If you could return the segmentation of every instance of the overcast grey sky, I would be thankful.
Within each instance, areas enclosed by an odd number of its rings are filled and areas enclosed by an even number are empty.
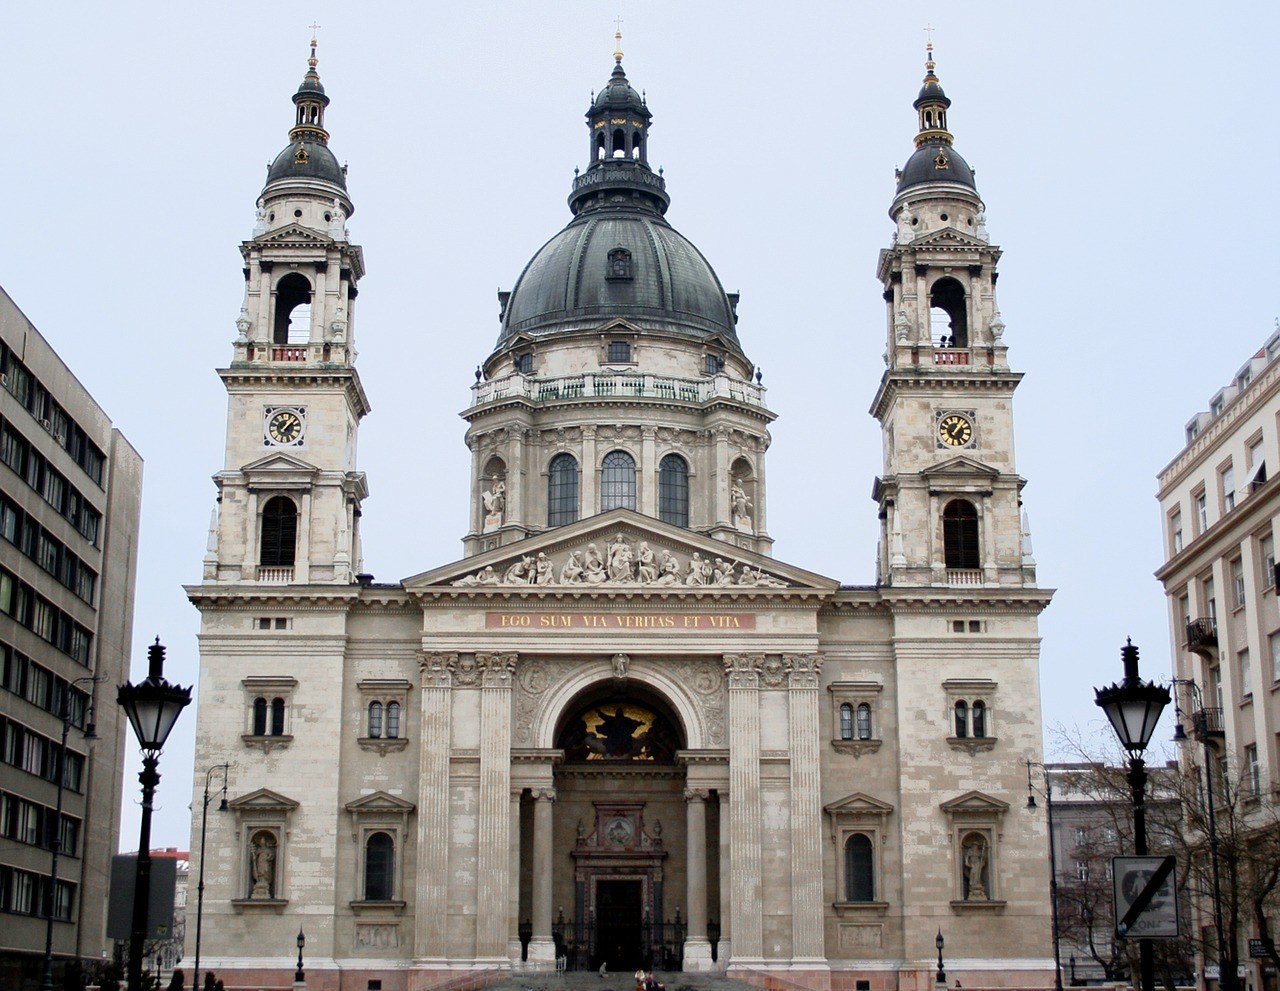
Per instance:
[[[739,337],[763,371],[776,421],[769,458],[771,528],[777,557],[853,584],[873,581],[877,521],[870,487],[882,461],[878,424],[866,413],[882,369],[884,313],[874,265],[889,238],[894,169],[911,153],[925,24],[932,23],[957,148],[976,169],[993,239],[1005,249],[999,291],[1013,366],[1027,374],[1016,400],[1018,454],[1042,584],[1060,589],[1043,622],[1042,690],[1046,723],[1097,725],[1090,687],[1116,678],[1125,635],[1142,646],[1144,673],[1167,676],[1170,660],[1163,594],[1151,574],[1161,561],[1155,474],[1180,448],[1183,424],[1268,336],[1278,314],[1274,187],[1280,155],[1267,46],[1280,32],[1280,4],[755,2],[323,3],[9,4],[0,19],[0,101],[5,189],[0,281],[146,458],[134,670],[155,634],[170,646],[170,678],[195,681],[197,616],[179,586],[198,580],[223,440],[226,395],[213,369],[228,363],[243,286],[237,244],[249,235],[267,161],[285,144],[311,20],[321,22],[320,73],[333,102],[326,118],[357,209],[349,225],[370,270],[361,285],[360,370],[375,411],[362,426],[360,460],[372,487],[364,518],[365,568],[390,581],[457,559],[467,521],[468,463],[461,419],[474,367],[496,341],[498,287],[509,289],[532,252],[565,223],[573,167],[584,165],[583,110],[611,69],[613,17],[622,10],[627,72],[655,113],[650,160],[666,169],[673,224],[703,249],[729,291],[741,291]],[[155,844],[186,847],[195,711],[185,714],[163,759]],[[130,774],[121,845],[137,844],[136,779]]]

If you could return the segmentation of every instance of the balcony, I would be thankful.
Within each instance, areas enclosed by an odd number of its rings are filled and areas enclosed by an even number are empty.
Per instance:
[[[725,399],[765,409],[765,387],[722,374],[700,379],[688,379],[645,374],[603,372],[544,378],[516,374],[473,384],[471,409],[506,400],[518,399],[537,404],[557,401],[602,398],[630,399],[651,398],[694,404],[704,404],[716,399]]]
[[[259,566],[257,570],[257,581],[263,584],[291,584],[294,579],[294,568],[290,566]]]
[[[971,365],[971,352],[966,349],[957,349],[947,348],[935,350],[934,355],[934,364],[941,366],[947,365],[954,366]]]
[[[1225,734],[1222,708],[1203,708],[1192,713],[1192,724],[1194,733],[1199,740],[1218,738],[1223,738]]]
[[[1210,658],[1216,655],[1218,644],[1216,622],[1211,616],[1190,620],[1186,625],[1187,649],[1192,652]]]
[[[983,577],[981,569],[948,569],[946,573],[947,584],[953,586],[979,586],[983,584]]]
[[[282,362],[306,362],[308,354],[308,346],[272,346],[271,351],[271,360]]]

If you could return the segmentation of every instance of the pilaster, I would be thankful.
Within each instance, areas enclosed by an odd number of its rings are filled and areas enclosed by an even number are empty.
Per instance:
[[[421,681],[421,726],[417,845],[417,874],[415,905],[414,956],[417,960],[443,963],[446,959],[447,918],[450,824],[449,820],[451,724],[452,712],[452,669],[457,661],[457,653],[424,653],[420,658]]]
[[[475,655],[481,674],[480,726],[481,732],[478,828],[476,961],[507,962],[508,956],[509,877],[510,853],[511,684],[518,655],[513,653]]]
[[[792,867],[792,964],[802,964],[808,969],[825,965],[822,853],[820,842],[822,822],[819,727],[819,684],[822,658],[820,654],[787,655],[788,683]]]
[[[734,958],[729,967],[759,965],[763,957],[763,923],[761,911],[761,828],[759,672],[764,660],[763,654],[726,654],[724,659],[729,699],[730,792],[730,842],[734,852],[731,877],[731,924],[734,941]]]

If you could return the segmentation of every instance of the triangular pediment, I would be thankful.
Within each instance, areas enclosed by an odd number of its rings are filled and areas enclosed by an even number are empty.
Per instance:
[[[386,813],[407,814],[414,810],[414,804],[382,790],[364,796],[346,804],[345,808],[348,812],[362,814]]]
[[[988,242],[981,240],[974,236],[958,229],[950,227],[946,227],[912,238],[909,243],[912,248],[928,247],[972,249],[989,248]]]
[[[269,789],[261,788],[246,795],[231,800],[227,803],[231,809],[238,812],[289,812],[298,808],[300,803]]]
[[[291,223],[284,227],[254,239],[260,244],[285,245],[326,246],[334,244],[333,239],[318,231],[308,228],[296,223]]]
[[[964,456],[957,456],[942,463],[930,466],[922,470],[921,474],[927,477],[966,476],[979,475],[994,478],[999,476],[1000,472],[996,469],[977,460]]]
[[[602,334],[616,333],[637,334],[642,333],[641,329],[634,324],[622,318],[613,318],[596,327],[596,332]]]
[[[856,792],[838,801],[825,806],[825,811],[831,814],[867,816],[865,815],[886,816],[894,810],[892,806],[861,792]]]
[[[440,585],[477,591],[579,591],[617,594],[637,592],[784,591],[788,589],[837,590],[840,582],[778,561],[718,539],[684,529],[626,509],[615,509],[406,579],[403,584],[409,592]],[[690,579],[696,564],[700,578]]]
[[[957,797],[944,802],[940,806],[943,811],[949,813],[1003,813],[1009,809],[1009,804],[1003,801],[976,790],[972,790]]]
[[[310,474],[320,471],[317,467],[304,460],[282,452],[274,452],[245,465],[241,470],[246,473],[292,472],[302,472]]]

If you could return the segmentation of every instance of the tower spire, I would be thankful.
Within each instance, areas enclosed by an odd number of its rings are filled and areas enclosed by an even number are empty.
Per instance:
[[[919,132],[916,138],[916,144],[918,148],[928,144],[939,144],[951,146],[953,139],[947,128],[946,114],[951,102],[944,92],[937,76],[931,27],[926,27],[927,34],[925,72],[921,90],[913,105],[919,113]]]
[[[304,139],[326,144],[329,136],[323,125],[324,110],[330,102],[318,76],[317,39],[318,24],[313,23],[311,27],[310,52],[303,80],[292,99],[297,108],[295,124],[290,132],[290,140]]]
[[[623,57],[621,24],[623,23],[622,19],[619,15],[615,20],[615,49],[614,54],[615,62],[620,66]]]

